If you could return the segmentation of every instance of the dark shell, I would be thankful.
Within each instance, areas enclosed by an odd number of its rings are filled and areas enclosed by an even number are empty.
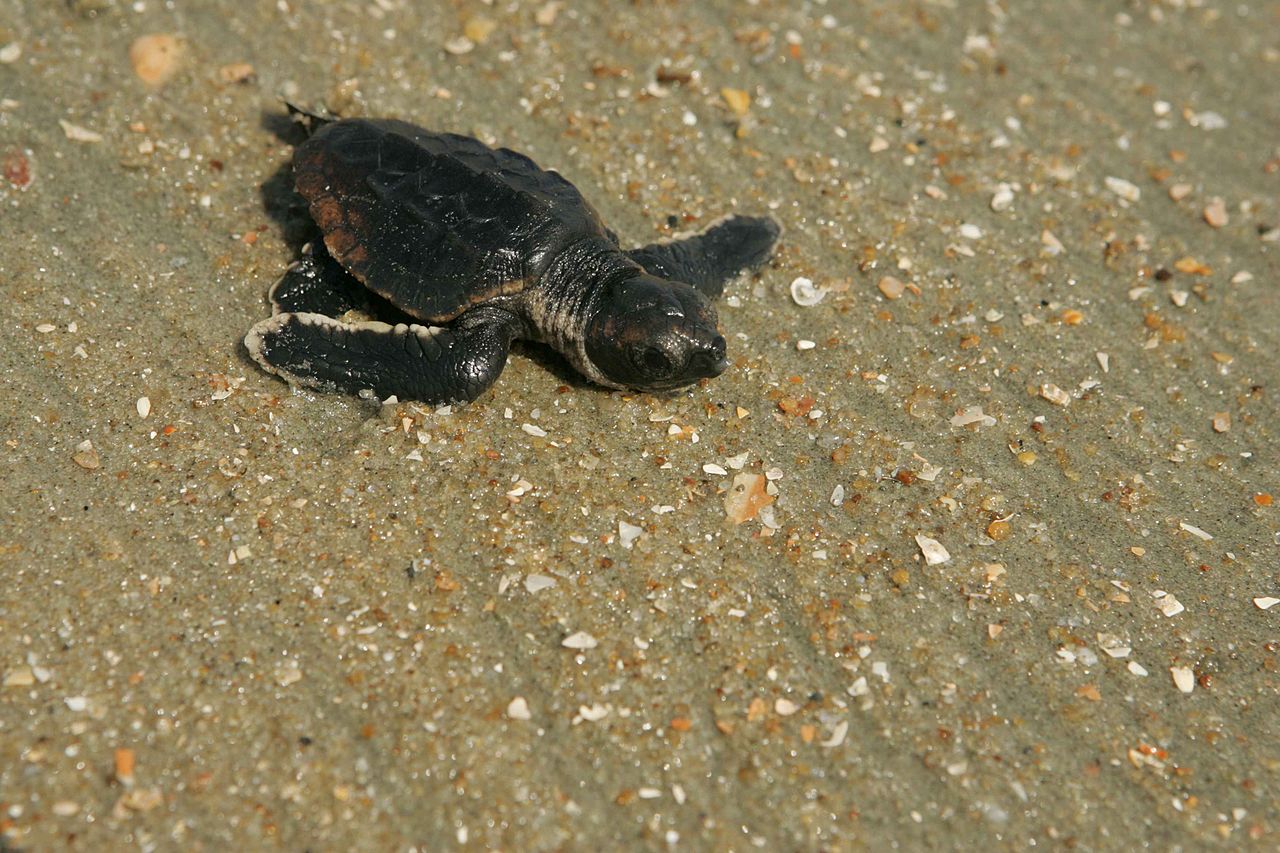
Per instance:
[[[470,137],[432,132],[398,120],[347,119],[323,126],[296,150],[294,161],[296,189],[308,202],[330,252],[361,282],[406,312],[431,323],[451,320],[469,308],[501,295],[517,293],[535,280],[557,250],[586,236],[609,236],[597,213],[568,181],[554,171],[543,170],[527,157],[507,149],[493,149]]]

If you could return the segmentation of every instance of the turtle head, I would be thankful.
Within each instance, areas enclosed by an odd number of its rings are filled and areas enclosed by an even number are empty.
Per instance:
[[[599,310],[587,328],[586,354],[608,381],[624,387],[650,391],[668,390],[691,384],[700,379],[718,376],[729,366],[725,354],[725,340],[717,330],[717,315],[711,303],[692,286],[640,273],[611,286],[604,296]]]

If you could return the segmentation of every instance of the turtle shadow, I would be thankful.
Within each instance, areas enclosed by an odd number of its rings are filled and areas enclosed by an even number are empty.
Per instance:
[[[512,345],[511,355],[519,355],[534,363],[557,379],[560,384],[578,390],[594,388],[599,391],[599,387],[588,381],[572,367],[568,360],[549,346],[545,344],[524,340],[518,340]]]
[[[267,216],[279,229],[282,239],[295,255],[299,255],[304,244],[319,237],[320,233],[310,216],[306,202],[294,189],[292,162],[284,162],[259,187],[259,193],[263,208]]]
[[[278,166],[275,170],[259,187],[259,194],[266,216],[279,227],[283,240],[295,254],[299,254],[303,245],[319,236],[319,232],[310,216],[306,201],[295,191],[292,161],[290,158]],[[307,131],[285,112],[264,110],[260,117],[260,127],[284,143],[295,147],[307,139]]]
[[[307,139],[307,131],[305,127],[288,113],[287,108],[282,100],[277,109],[271,110],[264,109],[260,115],[259,126],[264,130],[270,133],[283,143],[295,146]]]

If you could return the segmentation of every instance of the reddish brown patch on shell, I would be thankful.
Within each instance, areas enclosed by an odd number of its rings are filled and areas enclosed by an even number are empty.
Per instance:
[[[299,194],[310,201],[325,191],[328,179],[321,173],[310,169],[305,170],[299,169],[296,174],[295,186]]]
[[[342,208],[338,201],[331,196],[323,196],[312,201],[310,208],[313,218],[318,226],[326,233],[342,227],[345,221]]]
[[[341,225],[333,228],[326,228],[325,242],[331,253],[345,262],[346,256],[357,244],[357,239],[351,232]]]
[[[295,189],[309,201],[312,201],[326,191],[329,180],[323,151],[312,151],[295,156],[294,165]]]
[[[364,278],[359,273],[368,259],[366,248],[361,244],[357,244],[345,253],[342,258],[342,262],[346,265],[353,274],[362,279]]]

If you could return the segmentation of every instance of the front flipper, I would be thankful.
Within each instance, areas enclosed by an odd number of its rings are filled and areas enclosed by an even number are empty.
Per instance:
[[[679,280],[692,285],[709,298],[720,297],[726,283],[744,270],[757,268],[768,260],[781,229],[772,218],[733,216],[718,222],[701,234],[680,240],[652,244],[628,251],[627,255],[651,274],[661,278]]]
[[[272,287],[269,294],[274,313],[311,313],[337,317],[353,309],[366,307],[368,300],[368,291],[330,255],[322,241],[318,240],[303,247],[301,258],[289,266],[285,273]]]
[[[505,365],[511,343],[521,328],[518,320],[508,312],[492,308],[478,308],[460,317],[451,328],[371,322],[349,324],[315,313],[281,313],[254,326],[245,338],[246,349],[264,368],[294,384],[322,390],[357,394],[369,388],[381,399],[393,396],[435,404],[469,401],[479,396],[496,380]]]

